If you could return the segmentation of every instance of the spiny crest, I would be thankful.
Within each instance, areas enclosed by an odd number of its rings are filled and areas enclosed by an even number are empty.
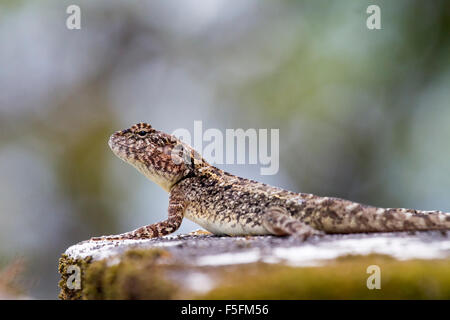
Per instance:
[[[128,136],[135,135],[139,137],[138,133],[142,133],[139,135],[142,137],[149,133],[153,133],[157,131],[149,124],[145,123],[139,123],[133,125],[129,128],[116,132],[116,135],[121,136]]]
[[[125,146],[132,147],[137,144],[141,147],[145,146],[162,147],[169,145],[177,144],[177,139],[168,134],[155,130],[150,124],[146,123],[138,123],[133,125],[129,128],[116,132],[113,136],[113,142],[117,142]]]
[[[149,132],[155,131],[157,130],[153,129],[151,125],[147,123],[138,123],[131,126],[130,130],[135,133],[140,131],[143,130]]]

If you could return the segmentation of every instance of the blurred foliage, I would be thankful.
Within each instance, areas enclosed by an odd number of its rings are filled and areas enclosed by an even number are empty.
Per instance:
[[[0,266],[0,300],[7,299],[16,299],[20,297],[23,293],[23,281],[24,261],[21,259],[17,259],[9,264],[5,266]]]
[[[380,161],[393,161],[398,153],[406,153],[416,147],[415,142],[409,140],[414,124],[415,109],[425,107],[414,102],[441,76],[441,72],[449,73],[450,61],[450,4],[446,1],[424,3],[420,1],[400,1],[401,5],[395,9],[392,2],[376,1],[382,8],[383,30],[377,33],[363,28],[346,29],[348,38],[329,40],[350,16],[354,22],[372,1],[357,2],[353,11],[340,3],[332,5],[327,9],[323,8],[323,2],[309,2],[291,1],[290,10],[301,13],[312,25],[300,24],[297,30],[291,32],[302,35],[294,39],[286,58],[271,72],[230,91],[236,98],[236,104],[247,106],[250,116],[256,115],[267,123],[279,123],[282,129],[294,127],[282,136],[289,141],[281,146],[288,155],[282,158],[282,165],[296,181],[310,192],[334,195],[383,206],[401,205],[383,184],[390,181],[380,179]],[[383,159],[379,159],[387,149],[392,154]],[[329,159],[320,159],[321,154]],[[394,14],[384,8],[391,8]]]

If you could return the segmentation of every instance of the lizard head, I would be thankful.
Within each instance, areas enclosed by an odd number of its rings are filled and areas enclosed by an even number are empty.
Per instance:
[[[127,129],[113,133],[109,140],[109,145],[112,150],[119,158],[132,165],[148,178],[159,185],[168,192],[175,184],[184,178],[194,174],[197,168],[206,164],[199,154],[188,145],[182,142],[174,136],[156,130],[146,123],[138,123]]]

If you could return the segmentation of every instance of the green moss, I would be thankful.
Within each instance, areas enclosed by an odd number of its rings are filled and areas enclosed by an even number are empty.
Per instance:
[[[450,299],[450,260],[420,260],[398,261],[390,257],[377,255],[368,256],[348,256],[340,258],[324,266],[316,267],[292,267],[280,265],[270,265],[261,263],[238,267],[228,269],[224,274],[223,280],[220,285],[208,293],[196,298],[203,299]],[[366,285],[367,279],[370,275],[365,271],[369,265],[378,265],[381,270],[381,289],[369,290]]]
[[[59,264],[58,271],[61,275],[61,279],[59,282],[59,286],[61,289],[59,296],[60,299],[69,300],[75,300],[80,299],[82,294],[81,290],[73,289],[68,288],[67,284],[68,284],[69,279],[72,274],[68,268],[74,265],[78,266],[81,270],[85,270],[93,258],[89,257],[85,259],[75,259],[71,258],[64,253],[59,260]],[[84,283],[84,272],[81,272],[81,283]]]
[[[211,299],[450,299],[450,260],[417,260],[399,261],[389,256],[378,255],[360,256],[345,256],[329,262],[325,265],[312,267],[294,267],[278,264],[255,263],[251,264],[209,268],[196,268],[197,272],[206,272],[218,281],[218,285],[211,291],[203,295],[193,296],[192,292],[184,290],[167,279],[165,275],[167,270],[184,273],[187,266],[170,264],[170,253],[161,249],[134,249],[123,254],[119,263],[110,266],[107,259],[93,262],[90,258],[82,260],[74,260],[65,255],[61,257],[59,270],[62,276],[60,299],[184,299],[188,298]],[[66,283],[70,274],[66,274],[68,265],[77,264],[82,269],[82,289],[77,291],[67,289]],[[378,265],[381,271],[381,289],[369,290],[366,285],[369,275],[366,268],[371,265]]]
[[[87,260],[73,260],[64,255],[60,260],[60,271],[62,278],[60,282],[61,291],[60,296],[61,299],[170,299],[177,291],[177,287],[165,278],[163,267],[157,264],[159,260],[170,256],[166,251],[159,249],[137,249],[127,251],[121,258],[119,264],[109,265],[107,260],[102,260],[93,262],[89,259]],[[65,273],[69,264],[76,264],[80,266],[82,270],[82,279],[81,290],[70,290],[66,285],[68,277]]]

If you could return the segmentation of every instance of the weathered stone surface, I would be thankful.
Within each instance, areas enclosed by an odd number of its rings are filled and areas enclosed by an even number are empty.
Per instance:
[[[91,265],[100,262],[104,265],[96,265],[96,273],[106,276],[97,269],[115,267],[113,276],[109,275],[109,285],[123,271],[117,266],[127,265],[128,268],[145,260],[145,267],[136,267],[133,271],[133,277],[141,279],[137,283],[145,282],[139,273],[147,273],[153,270],[160,276],[165,278],[168,282],[160,282],[163,287],[172,283],[178,288],[170,294],[165,291],[161,298],[185,298],[205,293],[214,288],[221,282],[222,271],[233,269],[235,273],[241,267],[251,265],[287,266],[299,268],[303,267],[322,266],[336,258],[352,255],[387,255],[401,261],[414,259],[429,260],[450,260],[450,237],[439,232],[418,232],[414,234],[405,233],[356,234],[348,235],[328,235],[318,238],[311,238],[304,242],[291,237],[220,237],[209,235],[179,235],[147,240],[99,241],[85,241],[68,248],[61,260],[60,269],[64,280],[67,280],[66,269],[67,264],[76,263],[89,275]],[[118,296],[91,296],[85,292],[74,296],[62,282],[62,298],[118,298]],[[120,298],[149,298],[133,291],[134,297],[124,293]],[[136,260],[135,256],[145,256],[144,252],[157,252],[150,255],[151,259]],[[97,283],[95,292],[103,294],[101,287],[105,285],[103,280]],[[85,276],[82,281],[87,285]],[[91,273],[90,280],[94,279]],[[155,295],[150,298],[159,298]]]
[[[72,258],[84,258],[91,256],[94,261],[119,255],[129,249],[163,248],[173,254],[174,262],[198,266],[237,264],[241,263],[262,262],[274,263],[283,262],[298,265],[310,265],[325,259],[333,259],[340,256],[347,255],[387,254],[399,259],[427,259],[446,258],[450,256],[450,239],[438,232],[423,232],[418,234],[396,233],[338,235],[328,235],[303,241],[290,237],[261,236],[257,237],[219,237],[211,235],[186,235],[170,236],[154,239],[142,240],[104,241],[85,241],[68,248],[65,253]]]

